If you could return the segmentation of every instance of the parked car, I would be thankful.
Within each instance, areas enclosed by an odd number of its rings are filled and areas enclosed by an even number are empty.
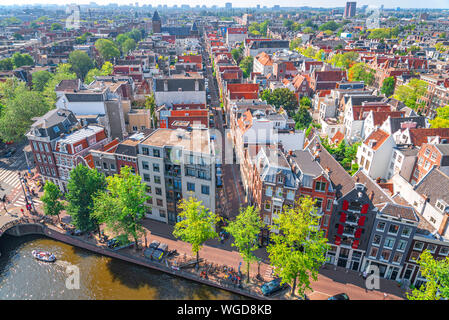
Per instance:
[[[261,287],[261,290],[264,296],[268,296],[273,294],[286,288],[289,285],[285,284],[281,285],[281,281],[280,277],[269,282],[264,283]]]
[[[341,293],[339,294],[338,294],[328,298],[328,300],[350,300],[348,295],[345,293]]]
[[[162,243],[153,251],[152,256],[153,260],[160,261],[162,258],[168,247],[168,245],[164,243]]]

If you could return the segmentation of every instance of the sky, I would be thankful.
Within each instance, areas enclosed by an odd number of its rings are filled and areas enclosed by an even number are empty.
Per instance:
[[[154,6],[167,4],[169,6],[185,4],[189,4],[190,6],[205,5],[209,7],[213,5],[217,5],[222,8],[225,2],[231,2],[234,7],[256,7],[257,3],[263,6],[271,7],[276,4],[282,7],[297,7],[301,6],[322,7],[344,7],[346,2],[341,0],[289,0],[241,0],[237,1],[229,0],[210,0],[206,2],[202,0],[141,0],[137,1],[141,7],[144,4],[150,4]],[[398,7],[405,8],[428,8],[449,9],[449,0],[367,0],[357,1],[357,7],[364,5],[379,6],[383,4],[385,8],[394,8]],[[87,4],[93,1],[100,5],[111,3],[126,4],[135,3],[137,0],[73,0],[69,1],[53,0],[0,0],[0,5],[9,5],[14,4],[18,5],[33,4],[37,3],[42,4],[57,4],[68,3]]]

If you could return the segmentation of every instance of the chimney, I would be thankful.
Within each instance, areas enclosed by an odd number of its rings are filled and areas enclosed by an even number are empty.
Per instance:
[[[441,235],[443,235],[445,231],[449,221],[449,213],[447,212],[446,212],[443,217],[440,227],[438,230],[438,233]]]

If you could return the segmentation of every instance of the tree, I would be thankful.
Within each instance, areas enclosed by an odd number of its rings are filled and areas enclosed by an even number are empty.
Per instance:
[[[113,60],[111,59],[116,58],[120,57],[120,51],[115,43],[110,40],[106,39],[99,39],[95,42],[95,46],[99,52],[103,60],[108,61]]]
[[[258,249],[257,240],[263,226],[259,211],[252,206],[249,206],[244,209],[242,208],[239,214],[234,221],[231,221],[225,229],[234,239],[232,246],[237,248],[244,261],[247,265],[247,282],[249,281],[250,273],[250,263],[258,260],[257,259],[253,252]]]
[[[348,53],[340,54],[334,54],[334,56],[329,61],[332,65],[336,67],[348,69],[352,67],[357,59],[358,59],[358,53],[356,52],[346,52]]]
[[[392,76],[391,76],[384,79],[381,89],[381,93],[383,93],[386,97],[390,97],[394,92],[395,84],[395,78]]]
[[[52,77],[53,76],[51,72],[44,70],[40,70],[42,71],[37,71],[32,74],[32,77],[33,89],[37,91],[43,91],[45,86]]]
[[[371,85],[374,81],[374,72],[366,66],[366,64],[362,62],[353,65],[348,71],[348,77],[349,81],[364,81],[366,85]]]
[[[180,201],[179,207],[181,211],[178,215],[180,220],[176,223],[172,234],[177,238],[179,238],[183,241],[190,243],[192,246],[192,252],[196,255],[197,263],[199,260],[199,251],[205,241],[215,238],[218,236],[215,230],[215,226],[219,219],[213,212],[203,206],[201,201],[196,201],[194,197],[189,197],[188,200],[184,199]]]
[[[152,95],[146,96],[145,101],[145,108],[150,110],[150,115],[152,119],[152,128],[156,128],[157,121],[155,121],[156,117],[155,108],[156,110],[156,105],[155,100],[154,93],[150,94]]]
[[[422,103],[417,103],[418,99],[424,95],[427,91],[427,84],[425,81],[414,78],[406,84],[400,86],[396,88],[395,93],[393,97],[398,100],[401,101],[407,106],[415,110],[424,104]]]
[[[297,112],[293,117],[293,119],[295,122],[295,129],[303,130],[304,129],[308,128],[310,124],[311,124],[313,119],[309,112],[307,107],[301,106],[300,106]]]
[[[290,50],[294,50],[299,47],[302,43],[302,38],[296,38],[290,41],[290,45],[289,46]]]
[[[100,193],[93,198],[93,216],[101,223],[105,223],[107,227],[115,233],[123,234],[126,239],[132,238],[135,243],[135,248],[138,248],[138,240],[144,232],[141,222],[145,215],[146,209],[145,202],[151,198],[146,195],[146,184],[142,182],[140,175],[133,174],[130,167],[126,166],[121,169],[120,173],[106,178],[107,182],[107,190]]]
[[[72,68],[73,73],[74,71],[77,76],[77,77],[83,81],[89,70],[93,68],[94,66],[93,61],[91,60],[86,52],[79,50],[75,50],[70,53],[69,58],[69,63],[71,64]]]
[[[294,114],[298,107],[298,101],[294,93],[287,88],[278,88],[272,91],[268,89],[264,90],[261,95],[261,99],[267,101],[267,103],[274,105],[277,108],[283,107],[283,109],[287,111],[289,115]]]
[[[449,105],[446,105],[448,106],[438,108],[436,109],[437,113],[437,115],[434,119],[429,121],[431,125],[431,128],[449,128]]]
[[[414,289],[411,294],[407,293],[407,298],[410,300],[436,300],[449,299],[449,257],[439,260],[435,260],[432,255],[428,250],[425,250],[420,256],[417,262],[420,268],[421,275],[427,280],[419,289]]]
[[[271,264],[274,268],[275,274],[281,278],[281,283],[291,283],[292,287],[291,294],[294,295],[297,287],[300,295],[304,297],[306,289],[310,289],[310,279],[317,280],[318,271],[322,264],[326,261],[325,254],[328,248],[327,239],[323,237],[322,231],[319,228],[319,222],[320,218],[317,214],[315,204],[316,200],[312,200],[309,195],[297,201],[294,207],[285,207],[278,217],[273,219],[273,225],[270,226],[271,232],[270,238],[275,242],[267,246],[267,250]]]
[[[65,195],[68,202],[67,209],[67,213],[71,215],[73,224],[80,230],[85,231],[99,230],[99,223],[95,216],[91,215],[94,203],[94,198],[98,193],[103,192],[106,188],[106,180],[104,175],[95,169],[91,169],[79,163],[75,168],[70,171],[70,177],[67,185],[68,193]]]
[[[113,70],[113,64],[108,61],[106,61],[103,65],[101,69],[102,70],[100,70],[96,68],[90,69],[86,76],[84,80],[84,82],[88,84],[95,80],[95,77],[98,76],[107,76],[112,74]]]
[[[57,68],[56,72],[53,76],[46,84],[42,93],[48,105],[52,106],[55,104],[57,97],[55,91],[55,87],[63,80],[77,79],[77,75],[71,71],[71,64],[59,64]]]
[[[21,141],[33,122],[32,118],[44,115],[49,109],[49,105],[41,95],[35,91],[31,91],[22,83],[15,79],[8,79],[6,83],[2,84],[1,95],[2,96],[1,103],[3,106],[0,117],[0,139],[7,141]]]
[[[251,56],[246,56],[248,57],[243,58],[240,63],[239,66],[242,70],[245,78],[248,78],[250,75],[253,69],[253,59],[255,59]]]
[[[0,61],[0,71],[9,71],[14,69],[14,66],[12,58],[6,58],[1,60]]]
[[[318,29],[321,31],[329,30],[333,31],[337,30],[340,26],[339,24],[334,21],[330,21],[321,25]]]
[[[60,199],[62,195],[59,187],[52,182],[51,181],[47,181],[44,186],[44,193],[40,200],[42,201],[43,205],[44,214],[51,216],[57,216],[60,222],[59,214],[64,210],[64,206]]]
[[[303,107],[310,108],[312,105],[311,99],[309,97],[305,96],[303,96],[300,100],[299,105]]]
[[[14,65],[15,68],[18,68],[25,65],[33,65],[34,63],[34,61],[32,57],[28,54],[20,54],[19,52],[15,52],[12,57],[12,61]]]
[[[21,34],[16,32],[16,33],[13,34],[13,38],[16,40],[22,40],[24,39],[22,35]]]
[[[62,25],[58,23],[52,23],[51,26],[51,30],[53,31],[58,30],[62,30]]]
[[[123,44],[122,45],[122,51],[123,53],[127,53],[135,49],[136,47],[136,41],[134,39],[130,38],[126,40],[125,40]]]

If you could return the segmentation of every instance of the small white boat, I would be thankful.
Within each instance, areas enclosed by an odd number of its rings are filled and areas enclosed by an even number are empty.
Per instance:
[[[56,258],[52,253],[44,251],[34,250],[33,249],[32,254],[36,259],[37,259],[41,261],[48,262],[53,262],[57,259]]]

